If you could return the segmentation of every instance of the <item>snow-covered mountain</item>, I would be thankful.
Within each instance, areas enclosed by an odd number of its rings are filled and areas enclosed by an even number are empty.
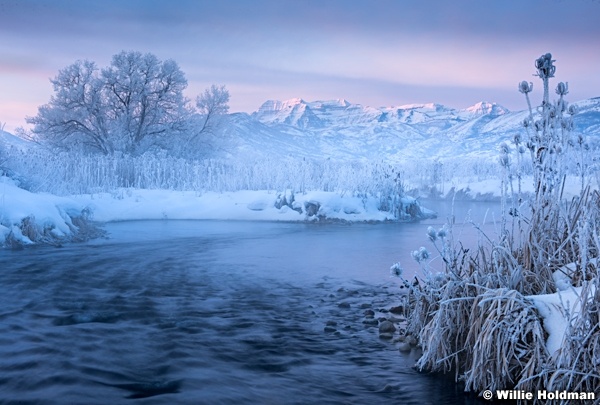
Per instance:
[[[252,115],[241,113],[229,115],[225,131],[234,142],[228,151],[231,156],[240,153],[259,157],[294,156],[341,159],[403,161],[433,157],[438,158],[469,156],[497,156],[497,146],[502,142],[511,140],[516,133],[525,133],[521,124],[528,115],[527,111],[513,112],[495,103],[481,102],[464,109],[454,109],[438,104],[419,104],[377,108],[353,104],[343,99],[309,102],[296,98],[285,101],[268,100]],[[586,136],[592,144],[600,144],[600,97],[575,103],[581,111],[575,117],[576,131]]]
[[[420,124],[430,125],[437,122],[442,122],[450,124],[473,119],[486,115],[491,116],[497,116],[509,113],[507,109],[495,103],[481,102],[463,110],[454,110],[439,104],[417,104],[392,107],[375,108],[351,103],[343,99],[324,101],[307,102],[299,98],[284,101],[268,100],[251,116],[264,124],[273,125],[278,124],[289,125],[304,129],[318,129],[327,127],[344,126],[369,125],[375,123],[399,123],[415,125]]]

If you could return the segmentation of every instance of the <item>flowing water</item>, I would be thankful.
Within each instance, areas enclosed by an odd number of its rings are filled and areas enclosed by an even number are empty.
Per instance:
[[[0,250],[0,403],[87,404],[141,403],[162,404],[338,404],[392,403],[397,404],[472,404],[476,400],[464,395],[452,379],[422,374],[412,368],[419,353],[400,353],[394,343],[379,338],[377,328],[364,313],[372,309],[378,318],[392,316],[387,310],[398,303],[401,290],[397,281],[389,277],[389,265],[399,260],[408,269],[414,266],[409,251],[429,245],[425,233],[427,226],[442,226],[446,213],[438,219],[410,224],[326,224],[195,221],[143,221],[106,224],[109,238],[59,247],[39,246],[18,251]],[[489,206],[497,211],[497,205],[482,204],[457,207],[457,217],[460,223],[470,207],[476,210],[472,218],[480,220]],[[465,227],[464,240],[476,240],[474,232]],[[449,207],[441,205],[432,208],[445,212]]]

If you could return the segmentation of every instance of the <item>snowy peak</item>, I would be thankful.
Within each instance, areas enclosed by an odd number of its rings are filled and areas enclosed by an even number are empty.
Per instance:
[[[506,114],[510,112],[509,110],[496,103],[491,103],[483,101],[461,111],[472,117],[476,117],[485,115],[498,116]]]
[[[344,99],[340,99],[321,101],[307,102],[300,98],[294,98],[285,101],[269,100],[262,105],[259,110],[252,114],[252,117],[264,124],[281,124],[294,126],[303,129],[317,129],[332,125],[337,125],[348,118],[352,118],[351,120],[354,124],[361,120],[364,113],[373,115],[372,109],[366,108],[356,104],[352,104]],[[374,115],[380,115],[379,110]]]
[[[448,110],[448,108],[440,104],[432,103],[427,103],[423,104],[412,104],[402,105],[398,107],[391,107],[400,110],[414,110],[434,112],[438,112],[444,110]]]
[[[252,116],[259,121],[266,124],[281,124],[293,126],[304,129],[313,127],[318,128],[323,126],[319,119],[311,110],[308,104],[300,98],[295,98],[284,101],[272,100],[266,101]]]
[[[259,112],[267,113],[272,112],[293,108],[295,105],[304,104],[303,100],[299,98],[295,98],[282,102],[278,100],[268,100],[262,104],[260,108],[259,107]]]
[[[307,107],[311,109],[332,109],[346,108],[352,105],[351,103],[344,99],[340,99],[324,101],[307,102],[300,98],[293,98],[285,101],[273,100],[269,100],[262,104],[256,114],[258,115],[267,114],[271,114],[275,112],[287,112],[300,109],[305,110]]]
[[[312,108],[334,108],[338,107],[345,108],[351,106],[351,103],[344,99],[338,99],[334,100],[322,101],[318,101],[311,103],[310,103]]]

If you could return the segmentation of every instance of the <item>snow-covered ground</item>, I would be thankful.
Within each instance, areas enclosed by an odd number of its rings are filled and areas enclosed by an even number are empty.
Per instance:
[[[95,221],[104,222],[132,220],[179,219],[294,221],[313,221],[321,219],[364,222],[391,221],[396,219],[392,212],[378,210],[379,200],[375,197],[358,197],[334,192],[314,191],[293,194],[289,191],[283,193],[270,190],[222,192],[203,192],[122,188],[109,193],[84,194],[61,197],[46,193],[33,193],[20,187],[8,177],[0,177],[0,240],[4,241],[12,230],[13,236],[25,243],[32,242],[20,232],[24,220],[34,223],[41,234],[49,232],[56,237],[68,236],[74,228],[71,219],[84,213]],[[480,181],[469,181],[455,179],[446,185],[446,198],[453,198],[455,193],[457,198],[481,200],[500,199],[501,179],[491,179]],[[581,186],[577,178],[569,178],[565,186],[565,197],[569,198],[579,194]],[[533,192],[533,181],[529,176],[522,180],[522,192]],[[405,219],[410,219],[406,210],[417,201],[411,197],[404,197],[401,201],[406,214]],[[424,207],[420,207],[424,216],[435,214]]]
[[[316,191],[300,193],[265,191],[210,192],[202,193],[190,191],[120,189],[113,192],[60,197],[45,193],[33,193],[18,187],[13,180],[0,176],[0,237],[3,241],[12,233],[12,237],[25,244],[34,243],[22,230],[25,220],[28,226],[35,226],[38,234],[59,237],[68,236],[75,228],[71,218],[85,215],[98,222],[135,220],[176,219],[207,220],[317,221],[325,219],[347,221],[390,221],[398,219],[392,213],[378,210],[379,201],[376,197],[361,198],[332,192]],[[409,210],[419,205],[412,197],[404,197],[401,201],[406,219],[411,219]],[[429,216],[435,213],[419,206],[422,215]]]
[[[395,219],[392,213],[379,211],[377,207],[378,202],[376,198],[363,199],[358,197],[342,196],[333,192],[314,191],[301,194],[294,194],[294,200],[291,204],[288,191],[286,201],[290,204],[284,204],[277,208],[277,203],[285,195],[272,191],[243,191],[218,193],[214,192],[201,193],[185,191],[123,189],[113,193],[105,193],[90,195],[72,196],[73,200],[91,209],[95,220],[104,222],[113,221],[150,219],[192,219],[292,221],[318,220],[318,216],[332,220],[357,221],[383,221]],[[407,206],[416,200],[406,196],[404,202]]]

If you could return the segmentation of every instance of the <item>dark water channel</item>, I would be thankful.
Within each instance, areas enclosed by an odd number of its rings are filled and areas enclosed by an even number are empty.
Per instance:
[[[389,316],[386,310],[398,303],[399,284],[389,276],[389,265],[398,260],[411,269],[410,250],[429,245],[424,232],[429,224],[438,227],[445,221],[441,218],[417,224],[357,224],[353,225],[200,221],[143,221],[106,224],[110,238],[62,247],[36,247],[18,251],[0,251],[0,403],[81,404],[107,404],[126,403],[179,404],[466,404],[477,403],[449,379],[421,374],[412,369],[418,353],[402,354],[394,344],[378,338],[377,326],[365,324],[365,310],[372,309],[379,316]],[[461,222],[469,208],[475,208],[473,216],[481,219],[488,206],[483,204],[456,209]],[[466,239],[475,237],[466,230]]]

